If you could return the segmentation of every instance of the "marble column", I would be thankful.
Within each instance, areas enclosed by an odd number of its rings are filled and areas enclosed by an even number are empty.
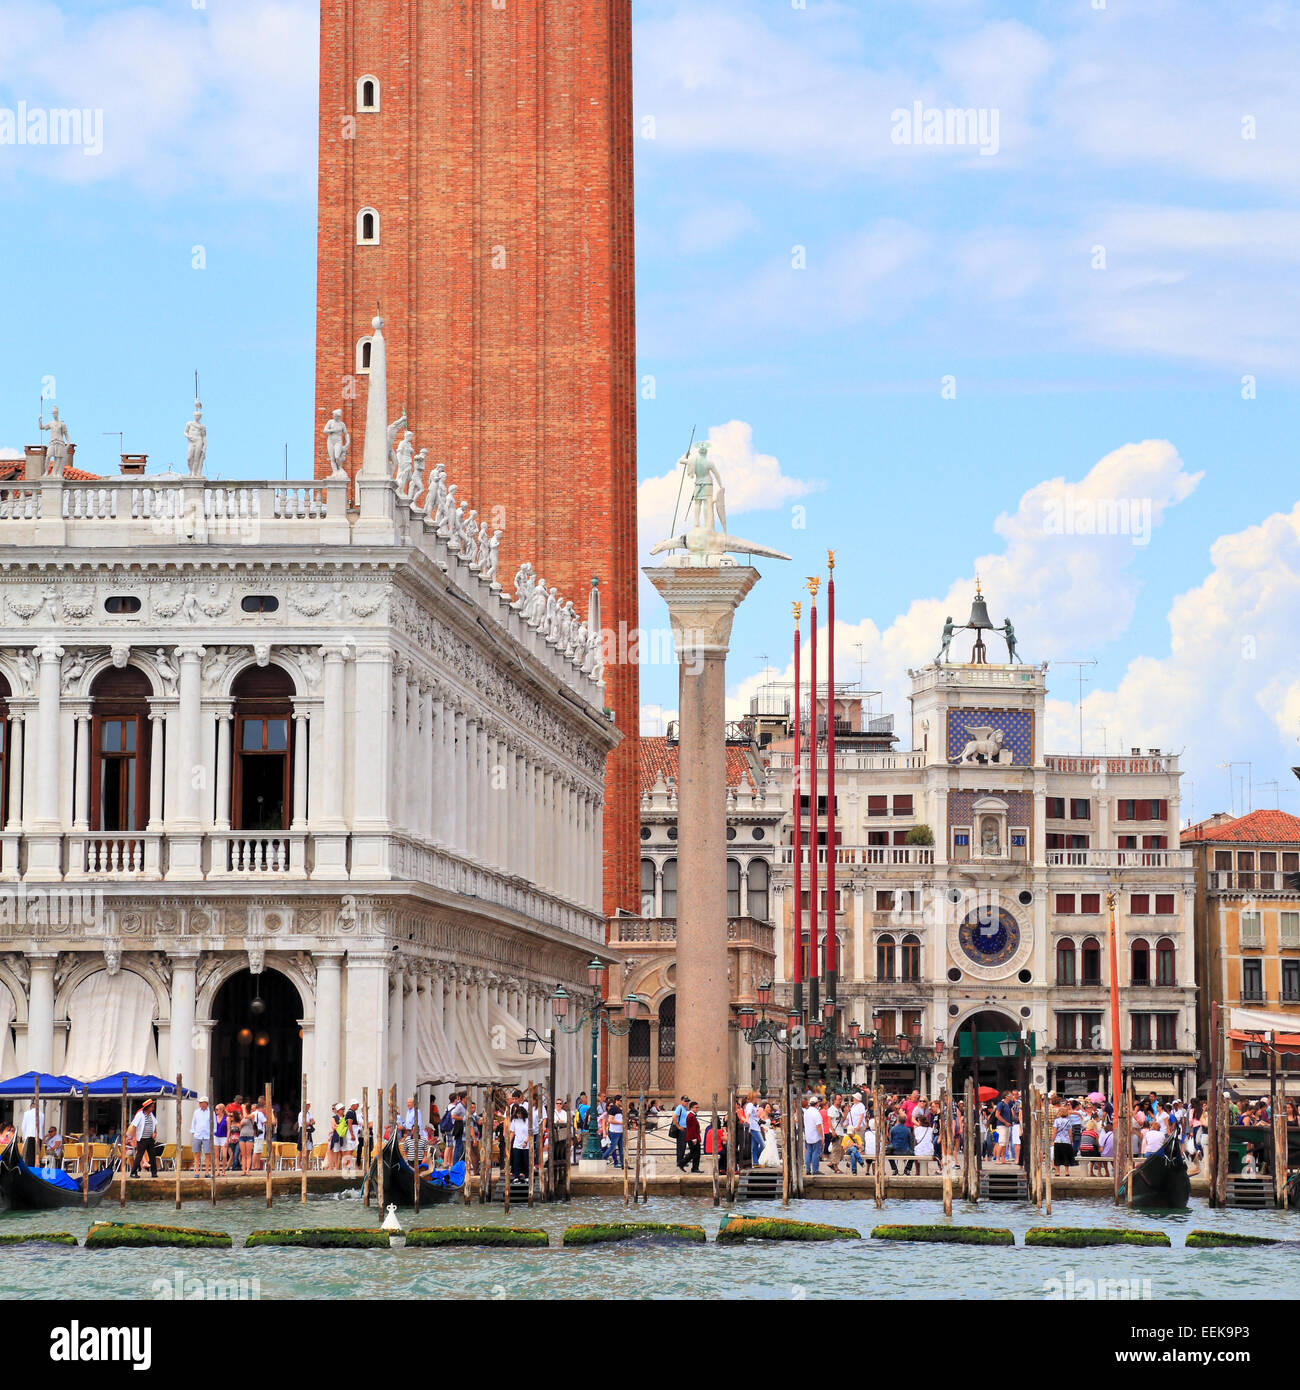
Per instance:
[[[455,820],[455,835],[453,847],[457,853],[463,856],[468,853],[468,754],[467,749],[468,723],[463,712],[458,709],[454,712],[453,725],[453,760],[455,785],[452,801]]]
[[[36,819],[43,827],[58,827],[58,801],[60,782],[60,664],[64,649],[48,639],[34,650],[39,662],[36,756],[39,761],[39,774],[36,785]]]
[[[399,1106],[403,1099],[402,1090],[411,1083],[403,1073],[403,1036],[404,1024],[403,1007],[405,983],[405,971],[399,967],[390,972],[389,984],[388,1015],[389,1023],[387,1083],[397,1085]]]
[[[305,711],[295,710],[293,718],[294,737],[291,829],[302,831],[307,827],[309,810],[308,799],[309,735],[309,717]]]
[[[55,999],[54,977],[57,960],[57,955],[28,954],[26,958],[30,972],[28,1000],[28,1019],[25,1069],[46,1072],[53,1072],[53,1058]]]
[[[169,952],[172,974],[170,990],[171,1002],[170,1050],[168,1074],[172,1079],[178,1074],[182,1076],[186,1087],[201,1092],[206,1088],[197,1071],[195,1042],[197,988],[196,984],[197,952],[187,953]],[[182,1131],[187,1132],[187,1123],[195,1102],[184,1102],[182,1114]]]
[[[344,780],[342,762],[345,745],[344,721],[345,711],[346,649],[341,646],[325,646],[320,649],[323,660],[322,687],[323,691],[322,734],[319,754],[329,762],[328,774],[322,781],[322,802],[317,819],[318,829],[337,831],[344,829]]]
[[[667,603],[679,665],[678,894],[676,959],[677,985],[676,1090],[697,1098],[726,1093],[731,1079],[729,1034],[730,998],[727,975],[725,666],[735,609],[757,581],[759,572],[748,566],[682,566],[649,567],[644,573]]]
[[[10,711],[8,758],[8,800],[6,829],[14,833],[22,827],[22,810],[23,756],[25,716]]]
[[[350,1098],[360,1093],[362,1086],[369,1088],[373,1097],[376,1086],[381,1084],[386,1088],[391,1082],[387,1054],[388,986],[391,953],[355,953],[349,950],[346,963],[347,977],[347,1073]],[[318,985],[317,1025],[320,1030],[321,1009]],[[312,1096],[315,1111],[319,1121],[322,1111]]]
[[[337,1100],[346,1103],[351,1097],[342,1094],[341,1060],[342,1012],[342,980],[343,956],[341,952],[316,952],[311,953],[316,972],[315,995],[315,1055],[316,1085],[312,1094],[319,1099],[316,1115],[328,1114],[328,1107]],[[367,1084],[373,1087],[379,1081],[377,1076]],[[353,1095],[360,1095],[359,1088],[353,1088]]]
[[[88,831],[88,818],[91,778],[90,715],[88,711],[76,714],[76,774],[74,820],[73,830]]]
[[[418,1080],[417,1064],[418,1007],[420,1000],[417,976],[412,968],[406,972],[403,993],[403,1029],[401,1044],[403,1085],[408,1094],[414,1095]]]

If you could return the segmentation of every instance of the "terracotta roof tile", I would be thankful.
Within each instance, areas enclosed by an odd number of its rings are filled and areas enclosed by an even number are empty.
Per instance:
[[[650,791],[661,773],[665,782],[675,782],[678,774],[678,745],[663,736],[642,736],[639,742],[640,758],[641,789],[643,793]],[[757,790],[746,748],[736,744],[728,744],[726,750],[727,783],[729,788],[737,787],[746,780],[752,790]]]
[[[0,481],[16,480],[21,478],[25,465],[25,459],[0,459]],[[70,481],[96,481],[101,480],[101,476],[73,467],[65,467],[64,478]]]
[[[1181,844],[1220,842],[1280,843],[1294,844],[1300,842],[1300,818],[1278,810],[1258,810],[1245,816],[1213,825],[1202,823],[1188,828],[1180,837]]]

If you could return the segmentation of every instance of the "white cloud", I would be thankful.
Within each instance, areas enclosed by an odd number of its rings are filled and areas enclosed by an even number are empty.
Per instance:
[[[776,456],[760,453],[754,448],[752,426],[740,420],[709,428],[710,456],[718,467],[724,483],[728,520],[733,515],[758,510],[775,510],[824,486],[816,480],[802,480],[785,474]],[[675,512],[679,524],[690,499],[682,485],[682,470],[675,466],[667,473],[641,482],[637,493],[638,525],[643,549],[670,535]]]
[[[175,193],[205,184],[271,197],[302,193],[314,187],[317,141],[318,7],[306,0],[226,0],[200,9],[137,5],[92,12],[37,0],[0,0],[5,78],[0,88],[0,105],[103,110],[103,154],[88,158],[81,150],[34,146],[9,148],[10,163],[26,171],[74,183],[123,178],[151,192]]]
[[[0,459],[5,460],[25,459],[25,452],[21,449],[6,446],[0,448]]]
[[[836,642],[841,671],[857,672],[860,655],[867,685],[884,691],[883,710],[905,719],[909,684],[906,672],[934,660],[946,616],[961,624],[968,616],[978,574],[995,624],[1013,618],[1022,660],[1034,662],[1093,650],[1123,633],[1135,610],[1140,581],[1136,561],[1141,548],[1113,522],[1135,514],[1150,536],[1163,523],[1169,510],[1191,494],[1202,475],[1187,473],[1175,448],[1165,440],[1125,445],[1102,458],[1077,483],[1056,476],[1024,492],[1015,511],[999,516],[993,524],[1005,542],[1004,550],[977,558],[974,572],[951,582],[942,596],[918,598],[882,630],[873,618],[845,622],[843,605],[837,615]],[[729,696],[729,717],[739,717],[764,677],[758,673],[742,681]],[[965,659],[972,638],[959,632],[952,646],[953,658]],[[989,639],[993,660],[1002,659],[1003,640],[1000,634]],[[824,675],[825,639],[818,646]],[[1112,524],[1097,535],[1096,521]],[[792,666],[788,666],[781,679],[792,680]]]
[[[1198,815],[1220,806],[1224,774],[1212,771],[1228,760],[1252,760],[1256,783],[1283,775],[1296,758],[1300,723],[1300,679],[1295,660],[1295,636],[1300,609],[1300,504],[1287,513],[1274,513],[1258,524],[1219,538],[1210,549],[1210,571],[1199,585],[1176,598],[1169,613],[1170,654],[1133,660],[1115,690],[1094,690],[1083,701],[1085,729],[1106,728],[1109,746],[1147,745],[1190,750],[1193,770],[1203,788],[1197,795]]]

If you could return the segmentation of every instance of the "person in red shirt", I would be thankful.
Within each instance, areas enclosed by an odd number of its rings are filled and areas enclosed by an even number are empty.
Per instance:
[[[690,1101],[688,1106],[685,1129],[686,1159],[691,1163],[690,1171],[697,1174],[700,1170],[701,1144],[701,1130],[697,1113],[698,1102]]]

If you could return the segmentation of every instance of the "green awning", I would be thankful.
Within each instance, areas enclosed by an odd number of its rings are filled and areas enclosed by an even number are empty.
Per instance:
[[[993,1031],[980,1031],[977,1035],[979,1042],[978,1057],[983,1058],[1001,1059],[1003,1055],[1000,1046],[1001,1041],[1009,1038],[1014,1039],[1018,1037],[1016,1033]],[[972,1055],[971,1041],[972,1031],[964,1029],[959,1035],[959,1057],[968,1058]],[[1031,1032],[1028,1037],[1028,1048],[1030,1055],[1036,1055],[1035,1037]]]

